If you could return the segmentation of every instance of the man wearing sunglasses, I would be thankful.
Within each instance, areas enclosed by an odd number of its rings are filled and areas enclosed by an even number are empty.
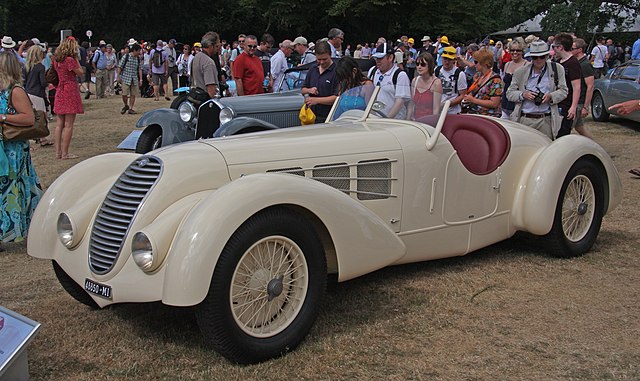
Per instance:
[[[394,62],[395,58],[393,48],[385,43],[378,47],[373,55],[377,65],[369,70],[368,76],[374,83],[374,85],[382,87],[377,98],[385,104],[384,113],[390,118],[405,119],[406,115],[406,103],[411,97],[410,82],[408,76],[405,72],[400,70]]]
[[[338,58],[341,56],[340,49],[341,51],[341,46],[344,40],[344,32],[337,28],[331,28],[328,33],[328,41],[330,45],[331,51],[331,58]]]
[[[255,54],[257,47],[257,38],[253,35],[249,35],[245,37],[244,46],[244,52],[238,56],[233,65],[233,75],[236,85],[237,94],[240,96],[247,95],[260,94],[264,92],[263,81],[264,83],[264,71],[261,60]]]
[[[512,82],[507,91],[507,99],[515,103],[515,107],[510,116],[511,120],[516,121],[531,127],[543,133],[553,141],[556,133],[560,128],[562,118],[559,111],[558,103],[566,97],[568,92],[566,83],[564,70],[561,65],[548,61],[550,50],[547,44],[542,41],[533,41],[526,56],[531,58],[533,63],[518,68],[513,74]]]

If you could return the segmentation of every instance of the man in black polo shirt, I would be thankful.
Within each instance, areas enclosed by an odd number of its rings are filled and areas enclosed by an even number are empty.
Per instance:
[[[336,65],[331,58],[331,49],[329,45],[326,41],[320,41],[315,46],[316,63],[310,67],[302,89],[302,93],[305,97],[305,103],[310,106],[316,117],[316,123],[323,123],[326,119],[337,96],[338,90],[338,85],[335,70]]]

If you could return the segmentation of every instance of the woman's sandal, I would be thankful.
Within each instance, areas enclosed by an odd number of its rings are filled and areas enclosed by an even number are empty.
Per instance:
[[[45,138],[40,138],[42,139],[39,139],[40,146],[44,147],[47,146],[54,145],[54,142],[51,141]]]
[[[75,159],[79,158],[79,156],[75,154],[68,154],[63,156],[62,155],[61,159],[66,160],[71,159]]]
[[[635,169],[630,169],[629,172],[630,173],[636,176],[640,177],[640,168],[633,168]]]

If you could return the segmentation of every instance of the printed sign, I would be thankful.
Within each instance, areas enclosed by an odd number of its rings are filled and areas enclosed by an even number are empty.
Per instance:
[[[40,324],[19,314],[0,306],[0,378],[11,362],[17,354],[21,353],[26,346],[40,327]]]

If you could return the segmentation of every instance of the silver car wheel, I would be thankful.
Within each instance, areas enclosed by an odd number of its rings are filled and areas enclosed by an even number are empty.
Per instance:
[[[562,209],[562,226],[564,233],[568,240],[575,242],[579,241],[586,236],[592,224],[595,212],[595,191],[593,185],[588,177],[581,175],[573,178],[568,185],[563,202]]]
[[[234,319],[240,329],[251,336],[261,338],[274,336],[288,327],[295,319],[303,306],[307,293],[309,277],[309,270],[304,254],[298,245],[292,240],[283,236],[270,236],[262,239],[254,244],[243,254],[234,271],[231,283],[230,294],[231,311]]]

